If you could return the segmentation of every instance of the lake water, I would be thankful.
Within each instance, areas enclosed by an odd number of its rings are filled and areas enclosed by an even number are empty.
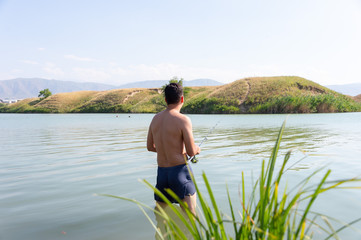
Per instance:
[[[142,212],[134,204],[116,199],[93,195],[97,193],[112,194],[136,199],[154,207],[153,192],[137,180],[144,179],[154,184],[156,175],[156,155],[147,151],[145,146],[148,127],[153,114],[0,114],[0,239],[154,239],[154,231]],[[200,175],[204,171],[209,179],[222,209],[228,211],[225,186],[228,185],[235,208],[242,209],[238,200],[238,189],[243,171],[248,185],[258,176],[262,160],[268,160],[282,122],[286,119],[287,115],[189,115],[192,121],[195,139],[198,144],[213,126],[218,125],[204,144],[197,164],[191,165],[201,188],[204,189]],[[289,188],[295,183],[322,166],[332,170],[330,179],[343,179],[361,175],[361,113],[346,113],[344,114],[323,114],[289,115],[280,151],[280,161],[288,150],[294,149],[290,165],[300,159],[306,156],[298,165],[291,168],[286,175]],[[342,189],[328,192],[316,200],[314,210],[346,222],[361,217],[361,189],[346,190]],[[342,239],[361,239],[361,224],[357,223],[354,230],[341,231],[339,235]],[[320,179],[321,175],[314,178],[314,185]]]

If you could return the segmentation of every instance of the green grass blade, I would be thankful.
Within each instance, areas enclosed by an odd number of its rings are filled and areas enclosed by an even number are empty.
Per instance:
[[[329,169],[321,181],[311,198],[308,205],[307,206],[305,211],[300,222],[301,223],[298,228],[296,232],[296,237],[297,237],[300,231],[302,226],[301,225],[305,220],[309,210],[311,206],[319,194],[320,192],[320,190],[323,184],[324,183],[331,172]]]
[[[285,128],[286,120],[283,123],[278,135],[277,139],[270,158],[265,177],[267,181],[265,186],[261,186],[260,192],[265,194],[261,194],[260,205],[260,217],[259,215],[260,227],[261,229],[265,229],[265,228],[268,223],[268,219],[266,216],[266,209],[269,208],[270,196],[270,191],[272,183],[273,174],[278,153],[283,133]],[[263,177],[263,171],[261,177],[262,179]],[[262,237],[262,234],[259,236]],[[265,188],[263,191],[263,187]]]
[[[94,194],[97,196],[103,196],[108,197],[115,198],[123,200],[134,203],[143,207],[151,210],[153,211],[155,210],[154,209],[147,205],[134,199],[127,198],[119,196],[107,194]],[[156,213],[160,213],[156,211],[155,211]]]
[[[95,194],[98,196],[103,196],[108,197],[115,198],[123,200],[137,204],[137,205],[142,211],[151,224],[152,226],[158,234],[163,240],[162,234],[156,226],[149,216],[144,210],[144,208],[146,208],[150,210],[156,214],[160,215],[161,217],[162,213],[154,209],[143,203],[133,199],[123,197],[107,194]]]
[[[350,226],[360,221],[361,221],[361,218],[357,218],[359,219],[356,219],[347,224],[346,224],[327,237],[325,240],[329,239],[330,238],[335,234],[345,229],[345,228]]]
[[[214,210],[217,218],[217,228],[219,227],[220,232],[222,237],[222,239],[227,239],[227,238],[224,227],[223,220],[221,217],[221,215],[216,202],[211,188],[208,180],[204,172],[202,175],[211,200],[213,207]]]
[[[284,173],[284,169],[287,163],[290,158],[292,152],[291,150],[287,152],[284,159],[282,166],[278,174],[278,175],[277,179],[275,183],[277,182],[278,183],[280,182],[281,178],[282,177]]]
[[[239,239],[237,225],[235,217],[234,211],[231,200],[228,187],[227,185],[226,190],[227,188],[227,193],[228,201],[231,213],[233,225],[235,234],[235,238],[238,239]]]
[[[138,205],[138,206],[146,217],[151,224],[152,226],[155,230],[159,237],[163,240],[164,240],[163,234],[162,234],[160,230],[155,224],[150,217],[146,212],[143,207],[142,207]]]
[[[329,221],[328,221],[327,217],[323,216],[321,216],[321,217],[332,232],[332,234],[330,235],[335,236],[333,237],[337,240],[341,240],[340,239],[337,234],[336,232]]]
[[[213,214],[207,202],[204,198],[203,195],[199,189],[198,186],[195,181],[193,175],[192,177],[193,181],[195,184],[196,191],[198,195],[197,197],[201,207],[201,212],[203,212],[203,215],[208,228],[204,228],[207,229],[206,234],[209,236],[215,236],[216,234],[213,227],[213,222],[215,222],[214,219]]]

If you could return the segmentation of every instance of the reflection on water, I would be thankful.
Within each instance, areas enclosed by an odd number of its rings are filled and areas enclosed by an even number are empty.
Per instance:
[[[217,155],[221,158],[227,158],[233,161],[251,161],[263,159],[268,159],[276,141],[280,128],[274,128],[270,129],[260,128],[254,129],[235,128],[231,130],[220,130],[215,133],[214,136],[207,138],[209,139],[206,147],[205,148],[206,152],[212,154],[213,152],[207,149],[214,149]],[[282,138],[281,147],[281,155],[290,150],[304,154],[317,152],[321,148],[325,146],[325,144],[330,145],[335,144],[334,140],[338,134],[336,133],[332,133],[322,130],[310,128],[286,128]]]
[[[0,211],[2,215],[0,222],[0,239],[63,239],[65,231],[67,239],[147,239],[154,235],[154,230],[137,207],[127,202],[101,197],[95,197],[93,193],[107,193],[136,199],[154,207],[153,193],[137,180],[144,179],[155,184],[156,167],[155,154],[146,151],[145,143],[148,127],[153,115],[149,114],[116,115],[110,114],[48,114],[44,115],[30,114],[0,114]],[[261,161],[268,159],[277,137],[279,129],[286,117],[285,115],[191,115],[195,138],[198,144],[214,125],[220,122],[204,144],[197,164],[191,165],[197,180],[202,188],[201,172],[205,171],[222,209],[227,209],[225,186],[226,182],[236,203],[238,199],[238,190],[243,170],[248,186],[260,170]],[[289,183],[303,178],[315,169],[325,165],[333,170],[331,179],[353,177],[361,173],[360,155],[361,114],[355,114],[327,114],[291,115],[288,119],[280,150],[280,159],[290,148],[294,150],[289,166],[306,156],[302,162],[287,172]],[[335,201],[322,202],[317,209],[346,221],[353,220],[361,210],[359,199],[361,195],[358,190],[349,190],[346,194],[329,197]],[[351,234],[343,233],[346,239],[360,239]],[[347,196],[347,206],[342,207],[342,203]]]

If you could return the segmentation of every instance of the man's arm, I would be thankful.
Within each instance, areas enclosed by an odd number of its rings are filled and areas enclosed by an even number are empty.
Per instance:
[[[151,126],[150,126],[148,131],[147,142],[147,149],[148,151],[157,152],[156,149],[153,138],[153,135],[151,130]]]
[[[192,129],[192,124],[189,118],[188,117],[184,117],[184,126],[182,129],[183,136],[183,140],[185,145],[187,155],[190,156],[194,156],[200,153],[200,147],[195,144],[194,141]]]

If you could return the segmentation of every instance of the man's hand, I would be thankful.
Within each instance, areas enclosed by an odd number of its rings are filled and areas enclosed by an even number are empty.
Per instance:
[[[195,155],[196,155],[200,154],[201,150],[201,148],[197,145],[196,145],[198,149],[197,150]]]

